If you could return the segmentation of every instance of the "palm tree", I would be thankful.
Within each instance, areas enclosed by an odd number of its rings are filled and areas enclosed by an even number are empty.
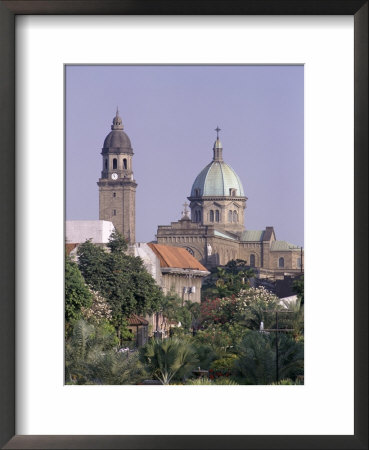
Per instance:
[[[147,367],[150,372],[164,385],[168,385],[174,376],[181,376],[185,377],[195,366],[198,361],[195,352],[187,342],[176,338],[168,338],[163,341],[155,339],[151,340],[146,346],[140,349],[140,359]]]
[[[263,333],[252,331],[245,336],[238,349],[239,358],[235,363],[236,368],[240,376],[244,378],[247,384],[269,384],[276,381],[276,363],[275,338],[274,333]],[[282,334],[278,338],[279,358],[278,356],[279,376],[282,378],[290,378],[293,380],[299,375],[303,375],[304,356],[303,343],[297,342],[290,336]]]
[[[134,384],[142,380],[146,377],[143,366],[138,359],[138,354],[120,353],[112,346],[112,342],[111,335],[99,332],[98,325],[95,326],[83,320],[79,320],[74,326],[72,336],[67,340],[65,348],[65,379],[67,384],[100,384],[111,385]]]

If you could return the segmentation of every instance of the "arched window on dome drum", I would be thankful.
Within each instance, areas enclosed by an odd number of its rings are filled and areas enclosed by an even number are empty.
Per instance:
[[[278,261],[278,267],[280,268],[284,268],[284,258],[282,257],[280,257]]]
[[[229,189],[230,193],[230,196],[236,196],[236,189],[232,188]]]
[[[220,221],[220,215],[219,210],[216,210],[215,215],[215,221],[218,222]]]
[[[127,170],[127,160],[125,157],[123,160],[123,169]]]
[[[195,195],[196,197],[200,196],[200,189],[195,189]]]
[[[209,216],[209,220],[210,222],[214,222],[214,211],[212,210],[210,210]]]
[[[255,256],[256,255],[252,254],[250,256],[250,265],[251,267],[255,267]]]
[[[237,223],[238,221],[238,216],[237,211],[233,211],[233,222]]]
[[[229,211],[228,214],[228,221],[231,222],[232,222],[232,216],[233,218],[232,211]]]
[[[115,157],[113,160],[113,169],[117,169],[117,160]]]

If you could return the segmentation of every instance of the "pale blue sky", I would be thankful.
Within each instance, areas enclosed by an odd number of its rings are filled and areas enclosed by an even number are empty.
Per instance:
[[[248,198],[245,219],[246,228],[251,230],[274,226],[277,238],[299,245],[304,244],[304,191],[304,77],[303,66],[66,66],[66,220],[98,219],[98,191],[97,182],[101,172],[101,149],[118,105],[125,130],[131,140],[134,153],[133,162],[134,177],[138,184],[136,200],[136,241],[154,240],[158,224],[165,225],[180,218],[184,202],[197,175],[212,159],[212,148],[216,135],[215,128],[219,124],[224,159],[239,175]]]

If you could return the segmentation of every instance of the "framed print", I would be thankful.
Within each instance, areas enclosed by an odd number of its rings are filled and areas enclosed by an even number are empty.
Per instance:
[[[11,448],[367,448],[367,228],[367,163],[368,149],[367,116],[368,4],[363,1],[321,2],[313,5],[308,2],[237,2],[230,4],[185,3],[146,5],[140,1],[133,6],[124,1],[109,2],[1,1],[1,100],[2,202],[5,211],[2,216],[1,327],[1,446]],[[65,147],[71,132],[66,123],[64,92],[68,93],[70,78],[64,76],[66,68],[87,65],[195,65],[300,64],[304,69],[306,296],[305,385],[299,386],[79,386],[63,385],[63,290]],[[96,93],[87,75],[81,72],[73,95],[77,105],[79,96]],[[91,135],[82,109],[73,121]],[[111,159],[113,177],[128,169]],[[86,138],[79,143],[94,155],[98,150]],[[122,93],[122,73],[110,79]],[[137,111],[137,124],[146,115]],[[112,126],[119,127],[118,113]],[[234,102],[246,100],[235,94]],[[97,99],[96,111],[104,104]],[[149,121],[140,124],[142,132]]]

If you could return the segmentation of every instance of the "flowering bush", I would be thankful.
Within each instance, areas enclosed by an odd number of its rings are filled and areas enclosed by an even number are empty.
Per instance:
[[[222,358],[216,360],[212,362],[210,366],[209,373],[209,379],[215,379],[223,377],[228,377],[232,375],[234,366],[235,360],[237,360],[237,355],[233,354],[229,354]]]
[[[201,305],[201,315],[203,326],[214,324],[224,324],[243,323],[247,328],[254,329],[259,329],[261,321],[265,322],[267,317],[272,318],[268,313],[281,308],[278,297],[261,286],[260,288],[249,288],[239,291],[237,296],[218,298],[210,300],[205,300]]]
[[[81,308],[83,316],[87,320],[92,320],[99,323],[105,320],[112,320],[112,311],[106,299],[100,294],[96,291],[91,290],[92,298],[92,305],[88,308]]]

